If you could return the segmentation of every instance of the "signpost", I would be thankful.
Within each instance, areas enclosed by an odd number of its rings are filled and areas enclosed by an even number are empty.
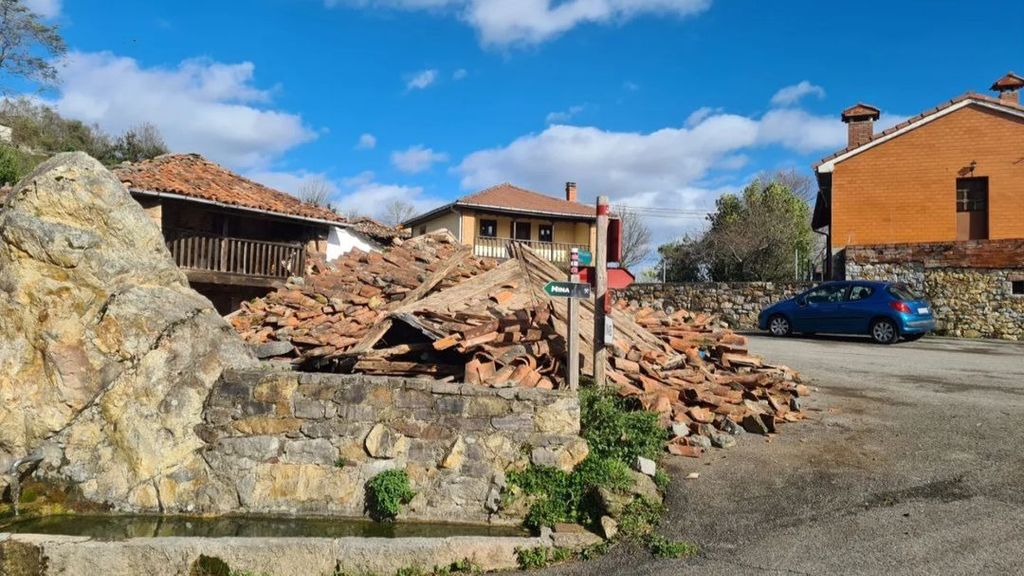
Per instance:
[[[590,284],[575,282],[557,282],[553,281],[547,283],[544,287],[545,293],[552,297],[556,297],[576,299],[589,299],[593,293]]]
[[[593,254],[588,250],[581,250],[574,248],[573,250],[578,253],[578,261],[579,265],[584,266],[590,266],[593,261]]]
[[[568,335],[567,350],[568,360],[566,368],[568,372],[566,380],[571,391],[578,390],[580,372],[579,351],[579,298],[570,298],[568,304],[567,325]],[[578,248],[572,248],[571,253],[569,282],[575,284],[579,282],[579,268],[580,252]]]

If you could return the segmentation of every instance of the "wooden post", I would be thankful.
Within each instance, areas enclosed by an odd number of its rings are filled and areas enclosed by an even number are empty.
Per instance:
[[[607,310],[607,285],[608,281],[607,264],[607,250],[610,207],[608,196],[598,196],[596,211],[597,218],[596,243],[594,254],[595,280],[594,333],[593,351],[594,377],[596,386],[603,388],[606,384],[605,364],[607,355],[605,339],[605,318]]]
[[[579,361],[580,315],[580,301],[576,298],[570,298],[568,302],[568,309],[567,328],[568,332],[567,353],[568,358],[566,378],[570,391],[578,391],[580,370]],[[580,281],[578,266],[579,248],[572,248],[570,259],[570,270],[569,281],[575,283]]]

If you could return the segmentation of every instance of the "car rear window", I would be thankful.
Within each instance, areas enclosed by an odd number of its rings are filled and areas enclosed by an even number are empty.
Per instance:
[[[893,284],[888,287],[888,291],[892,296],[901,300],[921,300],[923,297],[917,293],[908,286],[904,284]]]

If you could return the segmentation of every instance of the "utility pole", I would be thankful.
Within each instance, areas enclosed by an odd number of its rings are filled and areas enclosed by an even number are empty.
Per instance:
[[[605,364],[607,355],[605,338],[606,316],[608,309],[608,295],[607,286],[608,282],[607,261],[609,217],[610,209],[608,196],[598,196],[596,210],[597,222],[595,255],[595,294],[594,317],[593,368],[595,384],[598,388],[606,386],[606,375]]]
[[[580,302],[578,298],[570,298],[567,304],[568,310],[568,331],[567,354],[568,358],[566,379],[570,391],[578,390],[580,373],[579,356],[580,312]],[[580,279],[579,274],[579,249],[575,247],[571,249],[571,256],[569,282],[578,283]]]

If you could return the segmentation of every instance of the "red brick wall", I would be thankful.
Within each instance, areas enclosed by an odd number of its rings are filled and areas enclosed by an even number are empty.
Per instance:
[[[977,106],[968,106],[877,146],[836,165],[832,182],[832,240],[835,253],[849,245],[956,241],[956,180],[960,171],[975,161],[977,165],[972,176],[989,178],[989,239],[1024,238],[1024,119]]]

